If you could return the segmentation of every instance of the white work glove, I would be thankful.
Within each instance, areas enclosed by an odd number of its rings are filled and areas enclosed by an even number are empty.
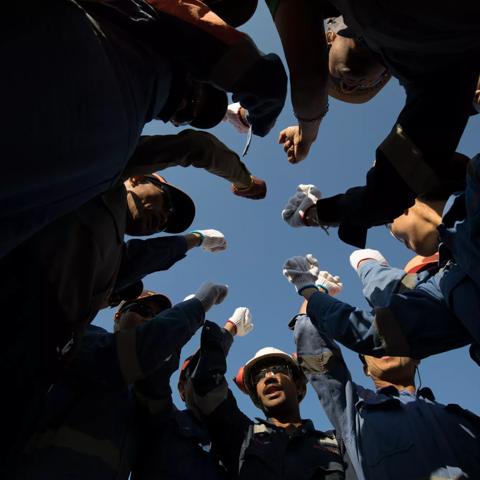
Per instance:
[[[320,271],[318,277],[317,281],[315,283],[317,286],[323,288],[329,296],[334,296],[340,293],[343,288],[343,284],[339,276],[332,276],[329,272],[325,271]]]
[[[254,326],[252,322],[252,317],[250,311],[247,307],[237,307],[228,321],[228,322],[233,324],[236,329],[236,335],[241,336],[245,336],[253,330]]]
[[[221,304],[227,295],[228,291],[228,286],[223,284],[216,284],[209,282],[207,282],[202,284],[195,294],[189,296],[185,299],[197,298],[202,304],[206,313],[213,305]]]
[[[222,232],[212,229],[208,229],[204,230],[196,230],[190,233],[201,235],[201,245],[204,250],[213,253],[223,251],[227,248],[227,243],[224,236]]]
[[[223,121],[228,121],[238,132],[244,134],[248,133],[250,127],[247,123],[247,121],[242,114],[242,109],[245,114],[249,114],[238,102],[229,105]]]
[[[322,196],[318,188],[311,184],[307,185],[299,184],[295,195],[290,198],[282,212],[282,216],[285,222],[286,222],[293,227],[301,227],[306,225],[303,219],[305,211],[317,202]]]
[[[364,260],[370,259],[374,260],[383,265],[387,266],[389,265],[387,261],[383,256],[378,250],[368,249],[362,249],[356,250],[350,255],[350,263],[352,267],[355,271],[358,271],[359,264]]]
[[[308,254],[305,256],[296,256],[289,259],[284,263],[283,270],[283,275],[287,278],[289,282],[293,284],[299,293],[304,288],[308,286],[314,286],[317,280],[320,271],[317,259],[312,254]]]

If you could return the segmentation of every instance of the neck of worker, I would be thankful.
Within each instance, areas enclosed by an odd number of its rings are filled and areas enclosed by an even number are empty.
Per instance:
[[[278,427],[286,429],[287,431],[291,429],[295,429],[302,425],[300,413],[298,405],[297,408],[293,409],[283,412],[269,412],[267,417],[269,422]]]
[[[407,391],[413,394],[417,391],[416,390],[415,384],[413,379],[400,379],[393,382],[384,380],[377,378],[373,377],[372,379],[374,383],[377,390],[389,387],[395,387],[399,391]]]

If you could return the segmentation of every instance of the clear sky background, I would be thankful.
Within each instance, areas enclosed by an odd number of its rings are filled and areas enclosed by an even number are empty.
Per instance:
[[[272,132],[265,138],[254,137],[249,151],[244,160],[252,173],[268,182],[268,194],[264,200],[247,200],[231,194],[229,183],[202,170],[193,168],[170,168],[162,173],[169,181],[188,192],[196,203],[197,213],[191,230],[213,228],[224,232],[229,246],[224,253],[210,254],[197,247],[169,270],[151,275],[144,280],[145,287],[168,295],[175,304],[194,291],[203,281],[210,281],[229,284],[229,294],[223,303],[210,309],[207,318],[222,325],[239,305],[251,308],[255,327],[247,337],[236,337],[228,359],[228,381],[242,411],[252,418],[263,415],[245,395],[240,392],[231,380],[239,368],[262,347],[274,346],[288,352],[295,351],[292,332],[287,328],[288,321],[297,313],[302,299],[282,275],[282,265],[289,256],[311,253],[318,258],[321,269],[342,277],[344,289],[338,298],[353,305],[368,309],[361,290],[361,283],[349,263],[349,256],[354,248],[341,242],[333,229],[328,237],[321,229],[309,228],[293,229],[281,220],[281,211],[299,183],[314,183],[326,197],[343,192],[349,187],[364,184],[366,173],[374,159],[375,148],[390,131],[404,103],[404,91],[393,78],[375,99],[364,105],[348,105],[331,99],[329,113],[322,123],[317,141],[306,160],[296,165],[289,164],[281,146],[277,142],[279,131],[296,123],[289,98]],[[478,381],[478,369],[465,348],[426,359],[419,365],[423,386],[432,387],[438,401],[445,403],[457,403],[479,414],[480,385]],[[253,38],[262,51],[277,53],[283,57],[280,41],[266,6],[260,1],[257,13],[243,29]],[[402,267],[414,254],[393,238],[383,226],[370,230],[367,246],[381,251],[392,266]],[[327,429],[331,426],[310,386],[301,407],[303,418],[311,418],[318,429]],[[210,131],[240,155],[245,143],[245,136],[237,133],[231,125],[223,124]],[[473,118],[469,123],[458,150],[470,156],[480,151],[475,140],[479,127],[480,118]],[[370,388],[371,382],[363,373],[356,353],[343,349],[346,361],[356,382]],[[146,126],[144,134],[157,135],[179,132],[175,127],[155,121]],[[104,309],[93,322],[111,331],[114,311]],[[198,333],[183,349],[182,359],[194,352],[200,342]],[[182,403],[176,391],[177,373],[172,378],[175,403],[182,408]]]

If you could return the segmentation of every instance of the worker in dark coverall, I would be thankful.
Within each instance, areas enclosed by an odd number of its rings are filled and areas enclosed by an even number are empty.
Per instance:
[[[146,292],[137,300],[123,303],[115,316],[115,334],[95,326],[89,326],[83,338],[78,352],[60,380],[48,393],[45,410],[38,424],[36,433],[31,439],[17,469],[17,476],[7,478],[44,479],[128,479],[138,444],[136,402],[143,409],[153,408],[163,401],[157,394],[164,384],[165,376],[169,377],[170,365],[178,361],[177,353],[204,322],[205,313],[214,305],[222,302],[227,293],[227,286],[205,282],[199,289],[192,299],[180,303],[172,307],[167,297]]]
[[[148,235],[164,230],[171,233],[178,233],[189,227],[196,213],[193,201],[182,191],[169,184],[159,175],[133,177],[116,188],[89,202],[77,211],[59,219],[32,237],[1,261],[10,281],[0,294],[17,321],[9,323],[6,333],[10,343],[2,351],[2,374],[14,388],[10,397],[11,407],[4,411],[4,431],[12,431],[12,437],[8,440],[9,448],[15,448],[14,436],[22,438],[41,407],[45,393],[68,360],[74,353],[85,328],[101,308],[108,306],[116,291],[138,282],[144,276],[155,271],[167,269],[183,258],[188,250],[201,244],[207,251],[221,251],[227,246],[222,233],[215,230],[199,230],[183,236],[162,237],[124,242],[124,234],[137,235]],[[25,277],[19,277],[18,270],[26,273]],[[25,291],[31,292],[25,299]]]
[[[209,431],[213,448],[227,469],[230,478],[295,479],[344,479],[344,465],[337,441],[333,432],[321,432],[316,430],[310,420],[301,420],[299,405],[306,392],[305,380],[295,360],[289,355],[275,348],[269,347],[263,348],[248,362],[237,376],[237,383],[251,398],[255,405],[265,413],[267,419],[255,422],[246,417],[239,409],[224,377],[226,369],[226,354],[222,340],[222,330],[215,324],[207,321],[202,331],[199,361],[192,376],[193,400],[196,407],[203,416]]]
[[[373,303],[374,311],[363,311],[313,289],[306,289],[304,295],[308,297],[308,315],[323,325],[327,334],[347,347],[360,353],[379,356],[385,355],[408,356],[419,359],[473,343],[478,345],[480,341],[480,268],[479,200],[480,196],[480,156],[476,155],[468,164],[467,185],[466,190],[452,195],[447,200],[439,198],[419,198],[413,206],[391,224],[391,232],[417,253],[426,256],[439,251],[438,271],[431,273],[427,272],[412,284],[412,288],[389,296],[388,301],[378,306]],[[310,276],[310,284],[315,284],[314,277],[319,268],[316,259],[309,257],[294,257],[285,263],[285,273],[292,282],[296,274]],[[369,258],[361,259],[361,253],[358,262],[353,255],[352,263],[361,276],[381,279],[384,262]],[[311,198],[316,196],[315,186],[302,186]]]
[[[321,200],[317,203],[318,218],[323,225],[337,225],[339,237],[345,242],[364,248],[368,227],[390,222],[412,204],[417,196],[434,192],[451,182],[451,160],[472,110],[472,100],[477,84],[480,67],[480,3],[462,0],[453,8],[447,3],[440,4],[432,0],[419,3],[412,0],[393,2],[365,1],[360,8],[354,0],[335,0],[312,2],[305,0],[267,0],[281,39],[289,68],[293,108],[300,126],[290,127],[279,137],[291,163],[305,157],[304,140],[311,143],[328,108],[329,71],[328,50],[323,20],[334,7],[356,37],[362,38],[369,50],[379,57],[392,75],[398,79],[406,91],[406,103],[391,132],[377,150],[375,164],[368,172],[366,186],[351,188],[344,194]]]
[[[364,366],[364,372],[373,382],[375,387],[373,391],[354,383],[338,346],[328,335],[321,324],[306,315],[306,301],[298,314],[289,325],[294,330],[298,361],[309,381],[316,391],[323,407],[338,434],[342,437],[359,479],[379,480],[424,479],[471,479],[480,477],[480,417],[454,404],[445,405],[437,402],[429,387],[416,390],[414,376],[420,361],[409,357],[376,357],[360,355]]]
[[[202,104],[202,82],[232,93],[248,111],[254,135],[267,135],[283,106],[286,93],[286,75],[279,56],[262,54],[248,36],[227,25],[201,2],[192,0],[198,8],[190,8],[181,2],[158,2],[142,0],[85,1],[65,0],[39,2],[30,0],[22,4],[11,3],[3,10],[0,46],[5,72],[0,81],[1,101],[3,106],[1,147],[4,158],[12,158],[5,172],[11,179],[1,190],[0,257],[4,255],[41,228],[113,187],[124,170],[137,144],[144,125],[154,118],[170,118],[184,108],[185,98],[195,107]]]
[[[200,352],[195,353],[182,364],[178,385],[179,394],[188,407],[183,410],[178,410],[172,402],[168,375],[163,377],[163,390],[164,408],[149,411],[144,420],[145,429],[142,427],[141,442],[132,475],[132,480],[156,480],[162,478],[167,478],[171,480],[180,480],[194,477],[200,480],[223,480],[227,478],[227,472],[220,462],[217,454],[211,447],[210,435],[201,415],[196,409],[192,401],[193,392],[190,377],[196,366]],[[230,348],[234,335],[245,336],[253,329],[252,319],[249,309],[245,307],[238,307],[221,330],[221,337],[222,347],[226,353]],[[171,373],[178,368],[178,360],[176,365],[172,365]]]

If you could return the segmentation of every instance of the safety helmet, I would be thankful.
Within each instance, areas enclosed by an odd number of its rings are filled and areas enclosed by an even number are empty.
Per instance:
[[[294,378],[297,382],[298,396],[298,402],[302,401],[306,394],[306,385],[307,381],[295,357],[273,347],[265,347],[256,352],[255,356],[245,363],[246,364],[240,368],[234,379],[234,381],[241,391],[249,395],[256,406],[262,409],[262,406],[258,399],[256,392],[256,386],[253,382],[252,375],[252,370],[255,365],[268,358],[277,358],[292,367]]]
[[[117,311],[117,315],[123,311],[126,307],[134,303],[145,300],[153,301],[157,304],[159,308],[159,312],[163,311],[172,307],[172,304],[170,300],[167,296],[148,290],[144,290],[138,297],[132,300],[125,301],[121,302]]]
[[[193,200],[184,192],[170,183],[168,183],[166,179],[156,173],[153,173],[148,175],[143,175],[146,179],[166,192],[172,208],[172,214],[168,217],[167,225],[164,231],[168,233],[180,233],[187,229],[193,222],[195,215],[195,206]]]

